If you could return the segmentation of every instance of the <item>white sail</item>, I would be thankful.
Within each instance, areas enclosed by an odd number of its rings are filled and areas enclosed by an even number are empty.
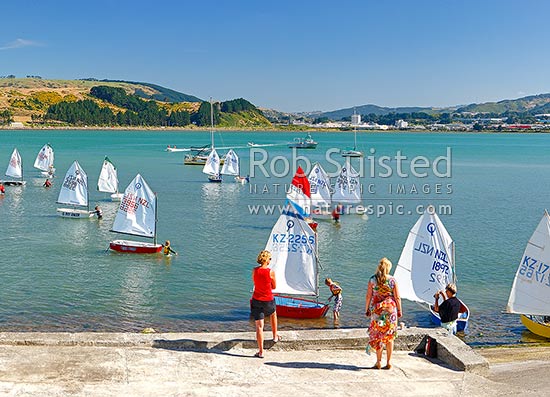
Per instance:
[[[118,192],[118,180],[116,167],[114,165],[107,157],[105,157],[99,177],[98,181],[97,190],[101,192],[115,193]]]
[[[410,231],[397,266],[394,275],[398,283],[401,297],[413,301],[428,303],[433,303],[433,296],[437,291],[444,290],[447,284],[454,281],[454,266],[453,241],[435,212],[433,207],[429,206]]]
[[[546,211],[533,234],[530,238],[518,267],[512,287],[506,309],[506,312],[511,313],[534,315],[550,315],[550,217]]]
[[[120,233],[146,237],[153,238],[156,236],[156,195],[149,187],[140,174],[138,174],[127,187],[118,210],[113,224],[112,231]]]
[[[331,194],[330,179],[320,164],[316,163],[313,167],[308,177],[310,184],[311,199],[311,203],[313,208],[327,209],[331,206]]]
[[[359,180],[359,175],[353,168],[350,161],[347,160],[340,174],[337,178],[334,193],[332,199],[333,204],[336,202],[344,204],[357,204],[361,202],[361,188]]]
[[[203,168],[202,172],[208,175],[219,175],[220,167],[220,160],[218,155],[215,149],[212,149],[212,150],[209,155]]]
[[[61,204],[66,204],[84,206],[88,206],[88,189],[87,184],[88,182],[86,174],[77,161],[74,161],[70,168],[68,170],[63,181],[58,198],[57,202]]]
[[[15,148],[11,155],[10,159],[5,175],[14,178],[22,178],[23,174],[22,173],[22,162],[21,157],[19,153],[16,148]]]
[[[45,144],[38,153],[34,163],[34,167],[42,171],[50,171],[51,167],[53,167],[54,161],[54,153],[53,149],[49,144]]]
[[[270,267],[275,273],[278,287],[272,292],[284,294],[317,296],[317,284],[316,235],[309,225],[298,215],[283,213],[279,218],[272,230],[265,249],[272,253]]]
[[[240,171],[239,170],[239,159],[236,153],[231,149],[230,149],[226,155],[223,167],[222,168],[221,174],[238,176]]]

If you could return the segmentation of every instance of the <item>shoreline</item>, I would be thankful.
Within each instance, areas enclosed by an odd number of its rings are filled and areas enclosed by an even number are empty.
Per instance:
[[[187,128],[177,127],[103,127],[99,126],[95,127],[61,126],[27,127],[18,127],[0,126],[0,131],[54,131],[59,130],[68,131],[72,130],[77,131],[156,131],[179,132],[211,132],[211,127],[191,127]],[[357,133],[370,134],[374,133],[383,134],[393,133],[404,134],[412,133],[417,134],[472,134],[479,135],[492,134],[496,135],[505,134],[545,134],[550,133],[550,129],[546,130],[512,130],[500,131],[494,130],[480,131],[422,130],[416,130],[412,129],[402,130],[390,129],[388,130],[358,130]],[[213,132],[267,132],[308,133],[354,133],[353,129],[314,129],[290,128],[242,127],[237,129],[236,127],[215,127]]]

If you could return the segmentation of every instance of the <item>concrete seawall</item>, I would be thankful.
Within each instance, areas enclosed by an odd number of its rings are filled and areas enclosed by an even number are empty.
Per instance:
[[[253,349],[257,348],[254,332],[246,332],[230,333],[214,332],[212,333],[147,333],[136,334],[126,333],[0,333],[0,345],[53,346],[133,347],[145,347],[187,351],[207,351],[211,350],[226,351],[236,348]],[[411,352],[424,351],[424,345],[427,335],[437,341],[437,359],[457,370],[480,374],[487,373],[489,366],[487,361],[459,339],[439,329],[428,329],[412,327],[400,330],[394,346],[395,350]],[[284,343],[275,344],[270,341],[270,332],[266,332],[265,348],[276,350],[330,350],[339,349],[364,350],[367,343],[367,329],[348,329],[280,331]]]
[[[525,395],[542,396],[550,387],[550,379],[546,376],[550,368],[550,348],[535,346],[512,346],[504,348],[473,350],[459,339],[439,329],[407,328],[398,332],[390,370],[377,370],[372,367],[376,359],[375,354],[365,355],[367,336],[365,329],[306,330],[279,332],[283,340],[275,344],[271,339],[271,332],[266,332],[265,359],[253,357],[257,349],[254,332],[224,333],[162,333],[140,334],[118,333],[0,333],[0,395],[113,397],[126,396],[249,396],[253,395],[286,396],[295,394],[332,397],[336,394],[354,396],[439,396],[443,393],[450,396]],[[428,335],[437,341],[437,358],[425,357],[423,346]]]

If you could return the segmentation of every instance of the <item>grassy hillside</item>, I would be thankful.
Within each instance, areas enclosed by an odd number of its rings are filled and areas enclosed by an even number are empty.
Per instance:
[[[125,107],[116,105],[90,95],[90,91],[93,87],[102,86],[121,88],[129,95],[135,95],[146,100],[154,100],[160,108],[165,109],[168,113],[182,111],[188,112],[192,115],[198,112],[202,101],[197,97],[185,94],[156,85],[147,83],[107,80],[86,79],[78,80],[48,80],[37,78],[0,78],[0,112],[6,110],[10,112],[14,121],[22,122],[27,125],[43,118],[51,106],[64,102],[75,102],[85,100],[91,100],[102,108],[108,108],[115,114],[128,111]],[[268,127],[272,124],[262,115],[261,111],[255,110],[251,111],[224,113],[220,113],[220,127]]]
[[[540,94],[542,95],[529,96],[513,100],[504,100],[497,102],[490,102],[479,104],[471,104],[457,109],[458,112],[487,113],[492,113],[501,114],[507,112],[529,112],[534,114],[539,113],[546,113],[544,109],[548,109],[548,104],[550,104],[550,94]]]
[[[0,110],[8,110],[12,112],[14,120],[26,123],[31,121],[32,116],[43,116],[50,105],[58,103],[62,101],[74,101],[86,99],[90,99],[89,92],[91,88],[99,84],[122,88],[129,93],[135,93],[137,89],[150,95],[158,94],[158,91],[146,85],[123,82],[102,82],[87,80],[49,80],[34,78],[4,78],[0,80]]]
[[[446,113],[463,113],[461,112],[502,114],[507,112],[536,114],[541,113],[550,113],[550,94],[540,94],[542,95],[529,96],[517,99],[509,100],[504,100],[497,102],[489,102],[478,104],[472,104],[464,106],[457,106],[444,108],[424,107],[382,107],[374,105],[364,105],[353,108],[342,109],[323,113],[318,112],[308,115],[313,118],[322,117],[326,117],[332,120],[339,120],[345,118],[350,118],[354,111],[358,114],[365,115],[369,114],[382,115],[386,115],[390,113],[417,113],[422,112],[432,115]]]
[[[132,84],[139,86],[144,86],[149,87],[155,91],[153,93],[144,91],[140,88],[137,88],[134,93],[134,94],[139,96],[145,99],[153,99],[158,101],[167,102],[203,102],[200,98],[190,95],[181,93],[158,85],[148,83],[111,80],[102,80],[100,81],[103,85],[103,82],[122,82]]]
[[[247,128],[266,127],[270,127],[271,123],[259,112],[255,111],[243,111],[236,113],[220,113],[219,127],[230,127]]]

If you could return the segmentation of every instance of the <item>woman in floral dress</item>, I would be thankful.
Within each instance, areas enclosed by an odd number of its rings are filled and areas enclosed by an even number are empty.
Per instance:
[[[366,316],[371,318],[369,329],[369,344],[367,347],[367,351],[371,348],[376,350],[377,361],[373,368],[380,369],[381,367],[382,354],[384,345],[386,346],[387,363],[383,369],[390,369],[394,339],[397,333],[398,318],[402,317],[401,306],[401,301],[398,289],[397,283],[393,277],[389,275],[392,264],[387,258],[382,258],[379,263],[376,273],[369,280],[366,298]]]

